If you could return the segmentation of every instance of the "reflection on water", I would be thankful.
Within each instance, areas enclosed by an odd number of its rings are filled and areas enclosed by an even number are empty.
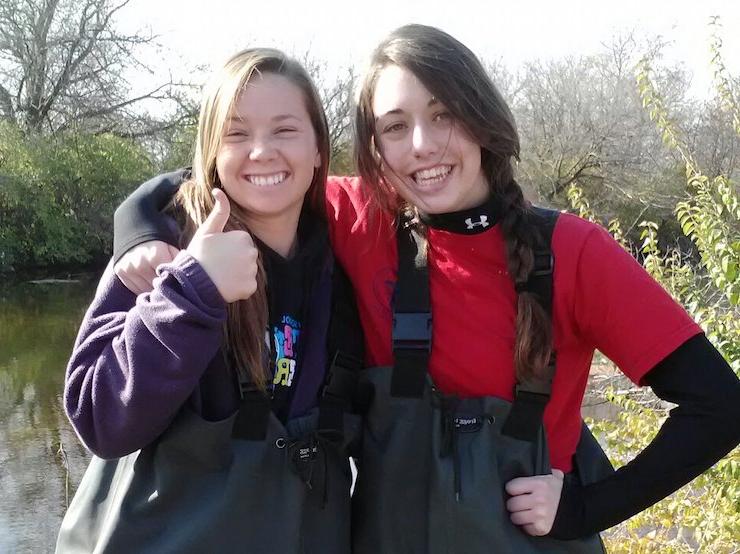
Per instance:
[[[52,552],[62,516],[86,467],[88,457],[68,423],[61,404],[65,368],[80,321],[93,295],[97,277],[87,275],[74,282],[57,282],[45,284],[7,283],[0,285],[0,492],[0,552]]]

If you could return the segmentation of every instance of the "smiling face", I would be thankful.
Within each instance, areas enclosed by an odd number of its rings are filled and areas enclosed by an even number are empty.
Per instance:
[[[481,165],[481,148],[441,102],[434,97],[413,73],[397,65],[390,65],[381,70],[374,88],[372,107],[375,118],[376,145],[382,156],[385,177],[403,198],[423,212],[433,214],[463,210],[481,204],[489,196],[489,189]]]
[[[255,72],[240,94],[226,123],[216,158],[216,167],[221,184],[230,198],[242,207],[248,219],[297,221],[306,194],[311,184],[315,169],[322,165],[315,134],[302,90],[287,78],[273,73]]]

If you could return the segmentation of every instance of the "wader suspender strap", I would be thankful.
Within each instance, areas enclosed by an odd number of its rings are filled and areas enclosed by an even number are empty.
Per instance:
[[[543,378],[517,383],[512,407],[501,433],[518,439],[532,441],[536,440],[542,423],[544,410],[550,398],[552,382],[555,372],[556,355],[553,350]],[[531,292],[538,296],[540,303],[552,322],[553,280],[554,261],[551,248],[552,235],[559,212],[535,207],[533,221],[540,231],[540,243],[534,253],[534,266],[526,282],[516,286],[517,292]]]
[[[319,403],[319,411],[318,430],[323,431],[330,431],[340,433],[344,433],[344,413],[350,410],[357,386],[358,373],[362,366],[361,360],[341,351],[337,351],[328,369],[326,382]]]
[[[263,391],[259,390],[256,386],[250,383],[243,382],[240,375],[240,391],[242,399],[232,430],[232,438],[237,439],[255,441],[261,441],[265,439],[267,431],[268,421],[271,409],[270,400]]]
[[[350,409],[355,392],[358,373],[362,366],[364,345],[360,322],[349,280],[339,266],[330,260],[334,265],[332,272],[332,310],[327,339],[328,351],[332,357],[327,372],[319,403],[319,416],[318,429],[333,432],[343,433],[344,424],[343,417],[344,412]],[[242,400],[232,430],[232,437],[236,439],[261,441],[265,439],[269,417],[272,408],[269,397],[255,386],[248,376],[238,374],[238,384]]]
[[[397,237],[398,243],[398,279],[394,298],[393,337],[394,368],[391,385],[391,395],[398,397],[420,397],[423,393],[431,348],[432,320],[430,308],[429,282],[425,256],[419,247],[423,239],[401,219],[398,223]],[[550,396],[551,386],[555,370],[555,354],[553,353],[543,379],[517,383],[513,405],[502,432],[510,436],[524,440],[535,440],[542,424],[543,413]],[[518,293],[525,290],[537,294],[547,314],[552,318],[552,298],[554,261],[551,248],[552,235],[559,212],[534,207],[533,223],[540,229],[540,242],[534,253],[534,265],[527,281],[516,288]]]
[[[331,361],[327,370],[326,379],[319,402],[319,413],[318,430],[344,433],[344,413],[352,409],[352,402],[356,392],[358,375],[364,359],[364,342],[359,315],[354,298],[354,293],[348,278],[340,266],[335,261],[332,273],[332,289],[331,316],[327,338],[327,348]]]
[[[423,395],[431,347],[432,320],[430,308],[429,283],[425,252],[420,249],[423,239],[416,231],[407,226],[406,220],[402,217],[397,222],[398,266],[398,276],[393,304],[392,342],[394,358],[394,366],[391,383],[391,395],[395,397],[410,397],[419,398]]]

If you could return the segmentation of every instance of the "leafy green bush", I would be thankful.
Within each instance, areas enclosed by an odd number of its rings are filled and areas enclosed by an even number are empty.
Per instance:
[[[112,241],[112,214],[115,208],[132,188],[152,173],[152,165],[141,147],[133,142],[110,135],[69,134],[47,137],[25,136],[15,127],[7,123],[0,123],[0,271],[14,268],[52,266],[59,264],[83,264],[109,254]]]
[[[736,372],[740,372],[740,237],[740,205],[735,184],[725,175],[710,178],[702,173],[651,78],[650,59],[642,59],[637,69],[637,84],[645,107],[667,146],[678,152],[685,166],[686,197],[675,206],[676,219],[682,231],[691,241],[698,255],[699,263],[695,263],[677,247],[660,249],[658,239],[659,225],[650,221],[641,222],[641,243],[633,251],[639,255],[646,270],[664,286],[689,311]],[[740,527],[740,450],[736,449],[707,472],[663,501],[611,530],[605,535],[608,551],[631,553],[737,552]],[[602,439],[613,462],[617,465],[626,463],[648,444],[667,415],[666,409],[657,402],[638,402],[634,399],[635,391],[617,392],[611,387],[602,392],[606,399],[621,408],[617,421],[605,420],[591,423],[596,434]],[[715,36],[712,43],[713,65],[718,91],[733,121],[733,127],[740,137],[740,113],[720,55],[721,41]],[[575,185],[567,192],[571,205],[582,217],[597,220],[582,190]],[[622,235],[619,221],[611,220],[607,227],[626,248],[631,248]]]

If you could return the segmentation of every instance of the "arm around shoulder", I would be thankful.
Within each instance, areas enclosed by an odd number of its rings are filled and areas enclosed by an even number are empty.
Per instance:
[[[142,243],[154,240],[160,240],[174,246],[178,244],[178,238],[168,220],[161,212],[166,206],[177,191],[179,187],[190,175],[190,170],[182,169],[169,173],[160,175],[142,184],[118,206],[114,214],[114,261],[117,262],[128,250]]]

